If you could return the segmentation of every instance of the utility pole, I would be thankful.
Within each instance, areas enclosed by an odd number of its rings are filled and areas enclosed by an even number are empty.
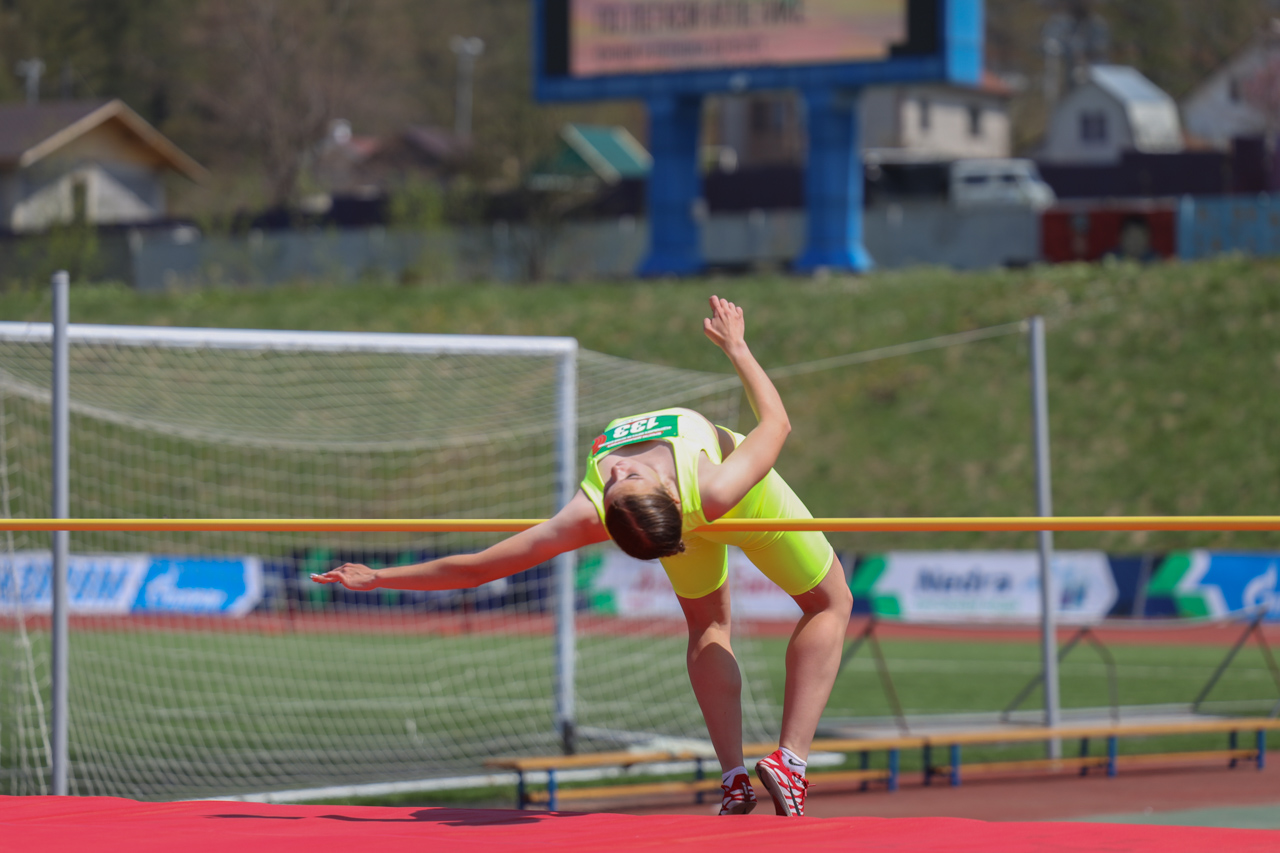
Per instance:
[[[484,41],[477,37],[453,36],[450,41],[450,47],[457,57],[458,64],[455,121],[455,136],[459,143],[469,143],[471,134],[472,116],[472,93],[475,62],[484,50]]]
[[[26,102],[31,105],[39,102],[40,81],[46,67],[43,61],[38,58],[27,59],[16,62],[16,73],[25,80],[25,86]]]

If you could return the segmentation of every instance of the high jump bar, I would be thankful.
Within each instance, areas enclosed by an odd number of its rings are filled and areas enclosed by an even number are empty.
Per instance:
[[[826,532],[936,532],[1137,531],[1280,531],[1280,516],[1066,516],[1058,517],[960,517],[764,519],[720,519],[693,532],[821,531]],[[17,519],[0,517],[0,531],[229,532],[409,532],[432,533],[461,532],[520,532],[541,523],[544,519],[365,519],[167,518],[161,519],[131,518]]]

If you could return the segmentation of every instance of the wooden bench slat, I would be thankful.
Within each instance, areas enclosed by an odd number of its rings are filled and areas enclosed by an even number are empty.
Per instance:
[[[562,788],[557,789],[557,800],[575,800],[606,799],[624,796],[642,796],[672,794],[692,794],[701,792],[720,791],[720,782],[718,778],[690,781],[675,781],[622,785]],[[855,771],[836,771],[811,774],[809,780],[831,783],[847,782],[880,781],[888,776],[888,770],[859,770]],[[541,790],[530,793],[527,797],[530,802],[548,802],[549,792]]]
[[[807,774],[807,778],[812,782],[838,783],[845,782],[879,781],[887,779],[890,774],[887,769],[870,769],[866,770],[836,771],[823,771]]]
[[[1108,760],[1104,754],[1093,756],[1079,756],[1056,759],[1033,759],[996,762],[980,762],[961,764],[960,771],[962,775],[977,773],[1025,769],[1049,769],[1053,768],[1076,769],[1083,767],[1106,767]],[[950,774],[952,769],[951,765],[942,765],[931,768],[931,776],[945,776]]]
[[[1027,769],[1077,769],[1081,767],[1106,767],[1109,759],[1104,755],[1062,757],[1058,759],[1032,759],[995,762],[985,761],[962,764],[960,768],[961,775],[966,776],[977,773],[985,773]],[[1253,749],[1237,749],[1233,750],[1204,750],[1180,752],[1120,755],[1115,759],[1118,765],[1171,763],[1191,760],[1216,761],[1235,759],[1253,760],[1258,752]],[[948,764],[932,767],[931,776],[948,776],[953,768]]]
[[[817,739],[813,743],[810,751],[841,752],[879,751],[894,749],[911,749],[923,747],[927,742],[927,738],[923,736],[902,736],[889,738],[879,738]]]
[[[690,794],[711,791],[719,791],[721,782],[718,778],[692,781],[675,781],[622,785],[559,788],[556,795],[558,800],[575,800],[606,799],[624,796],[650,796],[662,794]],[[550,798],[546,790],[528,793],[527,798],[530,802],[547,802]]]
[[[1130,724],[1079,726],[1061,726],[1054,728],[1031,727],[1024,729],[1001,730],[986,732],[961,732],[930,734],[923,736],[930,746],[949,746],[955,744],[1033,742],[1057,739],[1098,739],[1110,737],[1144,737],[1148,736],[1240,732],[1280,729],[1280,720],[1258,718],[1244,719],[1198,721],[1175,723]]]
[[[596,753],[562,756],[543,756],[487,759],[483,764],[487,767],[505,768],[525,772],[529,771],[610,766],[628,767],[636,764],[694,760],[699,756],[691,752],[659,752],[635,753],[624,751]]]

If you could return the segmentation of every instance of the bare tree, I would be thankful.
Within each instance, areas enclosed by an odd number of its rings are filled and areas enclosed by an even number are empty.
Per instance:
[[[376,54],[365,42],[363,25],[381,3],[355,3],[350,0],[203,0],[192,21],[191,44],[203,54],[205,69],[193,92],[193,103],[218,123],[227,144],[247,145],[257,157],[264,174],[270,201],[281,204],[292,198],[309,155],[341,108],[356,101],[358,94],[371,88],[361,57]]]

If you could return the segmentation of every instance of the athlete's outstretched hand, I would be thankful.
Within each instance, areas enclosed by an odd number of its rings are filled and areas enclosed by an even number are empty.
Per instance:
[[[734,347],[743,343],[745,326],[742,308],[727,300],[713,295],[709,300],[713,317],[704,319],[704,332],[710,340],[727,353]]]
[[[377,577],[373,570],[362,564],[346,563],[334,569],[320,574],[312,574],[310,577],[312,581],[323,584],[340,583],[347,588],[354,591],[362,591],[376,588]]]

